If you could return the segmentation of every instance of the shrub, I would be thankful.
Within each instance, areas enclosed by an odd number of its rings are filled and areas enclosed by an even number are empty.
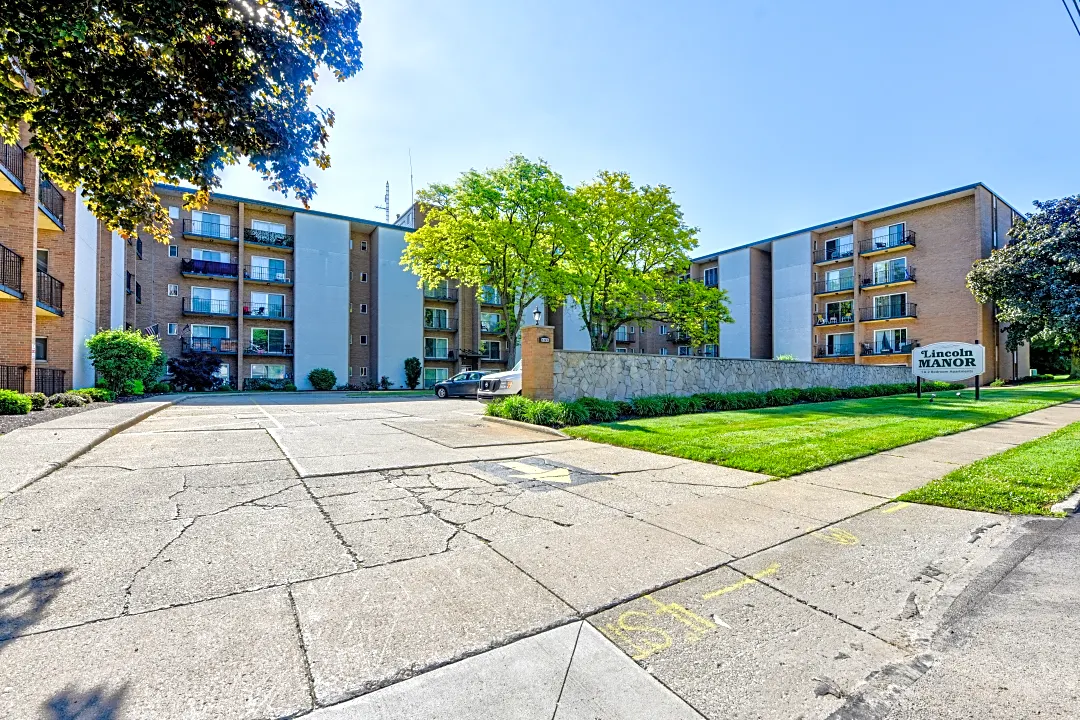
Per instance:
[[[633,409],[632,405],[629,401],[621,400],[614,401],[618,409],[619,417],[633,417]]]
[[[783,354],[775,356],[774,360],[779,361],[797,361],[796,355],[788,354]]]
[[[669,415],[677,415],[698,413],[703,412],[705,408],[704,404],[700,399],[693,396],[669,396],[665,403]]]
[[[592,415],[591,410],[580,400],[567,403],[560,403],[563,415],[561,419],[561,425],[565,426],[580,425],[590,422]]]
[[[98,388],[83,388],[70,391],[71,393],[79,395],[89,402],[115,402],[115,394],[106,389]]]
[[[410,389],[416,389],[419,383],[421,372],[421,364],[419,359],[415,357],[409,357],[404,362],[404,368],[406,380],[406,386]]]
[[[774,389],[764,393],[764,398],[767,406],[772,407],[786,406],[795,404],[800,399],[801,391],[797,389]]]
[[[664,396],[644,396],[630,400],[632,414],[636,416],[645,418],[662,416],[666,414]]]
[[[170,383],[164,382],[157,382],[151,387],[150,392],[157,394],[163,394],[172,392],[172,387]]]
[[[0,415],[24,415],[29,413],[33,405],[32,399],[28,396],[10,390],[0,389]]]
[[[755,392],[746,391],[742,392],[735,392],[726,394],[729,405],[727,409],[734,410],[756,409],[766,407],[767,405],[765,394]]]
[[[142,379],[126,380],[122,395],[136,396],[140,396],[145,393],[144,384]]]
[[[168,362],[169,369],[173,376],[173,384],[177,389],[202,392],[217,389],[222,385],[222,380],[216,374],[221,363],[219,359],[208,353],[189,353],[176,358],[170,358]]]
[[[98,332],[86,341],[92,363],[98,373],[105,382],[106,388],[116,393],[123,393],[126,389],[130,389],[135,381],[141,383],[156,368],[160,366],[162,354],[157,338],[144,335],[137,331],[115,330],[104,330]]]
[[[565,417],[565,409],[563,404],[547,400],[531,401],[526,400],[529,404],[525,412],[525,421],[535,424],[550,427],[557,427],[562,425]]]
[[[310,371],[307,378],[310,383],[315,390],[325,391],[332,390],[336,384],[336,375],[332,370],[325,368],[317,368]]]
[[[1003,387],[1006,383],[1004,379],[1000,378],[996,378],[995,380],[990,383],[990,387]]]
[[[288,383],[283,384],[281,390],[289,392],[296,392],[297,388],[295,384],[291,382],[286,382]]]
[[[392,389],[392,383],[389,377],[390,376],[382,375],[379,381],[379,389],[386,391]]]
[[[27,396],[31,402],[31,409],[36,411],[45,409],[47,405],[48,399],[44,393],[38,392],[28,393]]]
[[[168,366],[168,359],[164,352],[160,352],[154,361],[147,373],[142,379],[144,388],[151,389],[156,386],[166,371]]]
[[[69,392],[53,394],[48,400],[50,407],[84,407],[89,401],[77,394]]]
[[[532,401],[521,396],[515,395],[491,403],[488,407],[488,414],[503,418],[521,421],[526,421],[526,414]]]
[[[843,393],[838,389],[830,387],[819,386],[815,387],[806,388],[799,391],[799,397],[802,401],[811,403],[824,402],[828,402],[840,399]]]
[[[251,390],[258,391],[270,391],[274,389],[273,384],[264,379],[255,379],[249,386]]]
[[[584,422],[603,423],[616,421],[621,414],[618,402],[589,397],[582,397],[574,402],[578,404],[586,410],[588,417]]]

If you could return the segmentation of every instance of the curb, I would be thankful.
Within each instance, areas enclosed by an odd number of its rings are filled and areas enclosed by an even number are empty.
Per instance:
[[[173,405],[184,397],[172,400],[160,401],[161,405],[145,410],[126,420],[111,427],[99,436],[55,463],[51,463],[49,468],[37,474],[13,489],[12,493],[17,492],[44,478],[80,457],[104,441],[129,428],[151,416]]]
[[[484,415],[480,419],[489,422],[498,423],[551,435],[563,439],[574,439],[568,435],[556,429],[515,420]]]
[[[1078,490],[1061,502],[1054,504],[1051,508],[1051,512],[1058,513],[1072,514],[1077,512],[1078,507],[1080,507],[1080,490]]]

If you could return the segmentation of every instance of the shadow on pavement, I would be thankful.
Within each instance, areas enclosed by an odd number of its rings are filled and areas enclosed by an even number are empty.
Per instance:
[[[13,638],[24,633],[42,619],[45,609],[57,597],[70,570],[59,570],[41,574],[20,583],[0,588],[0,650]]]
[[[103,687],[99,686],[85,692],[78,692],[71,688],[67,688],[51,698],[44,705],[45,717],[51,720],[117,720],[127,687],[125,684],[111,694]]]

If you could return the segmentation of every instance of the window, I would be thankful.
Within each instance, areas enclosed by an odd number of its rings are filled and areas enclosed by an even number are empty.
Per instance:
[[[646,327],[644,326],[640,326],[639,329],[639,331],[643,336],[646,332]]]
[[[480,341],[479,350],[482,359],[493,360],[499,360],[501,357],[501,341],[489,340],[485,341]]]
[[[617,329],[615,335],[615,340],[618,342],[627,342],[629,338],[626,326],[622,326]]]
[[[142,304],[142,297],[141,284],[137,282],[135,284],[135,295],[137,304]]]
[[[282,235],[286,234],[286,227],[284,224],[253,219],[251,222],[251,229],[257,231],[277,235]]]
[[[659,353],[662,357],[663,356],[669,355],[669,352],[667,348],[661,347]]]
[[[848,235],[832,239],[825,241],[825,259],[828,260],[849,257],[853,255],[854,243],[853,235]]]
[[[359,376],[362,377],[366,377],[368,374],[368,368],[366,367],[360,367],[359,370]]]
[[[826,338],[826,354],[832,356],[846,356],[854,354],[854,333],[840,333],[838,334],[829,334]]]
[[[276,293],[252,292],[250,298],[250,304],[245,310],[245,315],[282,319],[286,317],[285,308],[285,295]]]
[[[885,261],[875,262],[873,265],[873,283],[875,285],[906,281],[909,277],[907,266],[907,259],[904,257]]]
[[[44,337],[37,337],[35,340],[35,360],[43,362],[48,360],[48,340]]]
[[[718,357],[718,344],[706,344],[703,346],[703,350],[702,354],[706,357]]]
[[[625,348],[616,348],[616,353],[620,353],[625,354],[627,353],[627,349]]]
[[[127,271],[125,277],[125,289],[127,294],[131,294],[134,275],[129,271]]]
[[[659,334],[662,335],[666,335],[668,331],[668,329],[666,325],[660,325],[659,328]]]
[[[366,251],[368,249],[368,245],[366,240],[362,240],[360,244],[360,248],[362,251]]]
[[[434,359],[448,359],[448,338],[424,337],[424,354],[425,358]]]
[[[231,314],[230,290],[226,288],[214,288],[193,286],[191,290],[191,312],[211,314]]]
[[[359,344],[361,345],[365,345],[365,347],[368,343],[368,336],[365,334],[363,334],[359,336]]]
[[[175,297],[179,295],[179,288],[178,284],[173,284],[169,283],[167,287],[167,295],[170,297]]]
[[[424,323],[426,328],[433,329],[449,329],[448,312],[445,308],[425,308]]]
[[[368,281],[368,273],[366,272],[361,272],[360,275],[360,282],[365,283]]]
[[[286,264],[284,260],[277,258],[271,258],[256,256],[252,256],[250,269],[247,275],[249,279],[262,281],[283,282],[288,281],[288,276],[286,270]]]
[[[450,299],[449,289],[447,280],[444,280],[437,283],[427,286],[424,291],[424,296],[433,299],[438,299],[445,300]]]
[[[885,249],[905,244],[905,227],[904,223],[900,223],[872,229],[872,245],[875,250]]]
[[[168,257],[178,257],[178,246],[174,245],[168,245]]]
[[[48,273],[49,269],[49,251],[45,249],[37,249],[36,252],[37,267],[39,271]]]
[[[482,286],[481,301],[486,304],[501,305],[502,303],[498,292],[494,287],[487,285]]]
[[[635,327],[631,325],[632,326],[628,326],[628,328],[629,334],[633,335],[635,332]]]
[[[853,322],[853,300],[839,301],[826,303],[824,315],[818,314],[817,319],[817,325],[830,324],[841,324]]]
[[[198,324],[193,324],[191,327],[191,348],[204,351],[217,350],[222,350],[222,341],[229,339],[229,328],[225,326]]]
[[[678,346],[678,356],[682,357],[685,356],[690,356],[691,352],[691,348],[688,346]]]
[[[894,294],[878,296],[873,298],[873,310],[875,319],[899,318],[907,316],[907,293]]]
[[[223,380],[228,380],[230,376],[230,369],[228,363],[221,363],[214,375]]]
[[[168,210],[170,219],[179,219],[180,215],[180,208],[177,206],[169,206]]]
[[[480,324],[482,332],[496,333],[501,331],[502,317],[500,313],[480,312]]]
[[[143,259],[143,243],[141,238],[137,238],[135,243],[137,256],[139,259]]]
[[[285,379],[286,375],[286,369],[284,365],[252,364],[250,370],[251,378],[270,379],[276,380]]]
[[[873,352],[876,354],[887,354],[904,352],[908,343],[906,327],[901,329],[876,330],[874,334],[874,343]]]
[[[208,212],[192,211],[191,229],[193,234],[202,236],[226,239],[231,239],[231,222],[228,216]]]
[[[286,351],[285,339],[285,329],[252,328],[251,333],[251,351],[258,353],[270,353],[281,354]]]
[[[178,331],[178,324],[174,322],[167,323],[167,335],[173,336],[177,335]]]
[[[826,292],[835,292],[854,289],[854,269],[850,267],[841,269],[827,271],[825,274],[825,288]]]
[[[211,262],[229,263],[231,258],[230,254],[226,252],[206,250],[195,248],[191,250],[192,255],[192,259]]]
[[[716,287],[718,284],[718,268],[707,268],[704,272],[704,284],[708,287]]]
[[[425,389],[431,389],[438,383],[446,380],[448,376],[448,368],[424,368],[424,385]]]
[[[362,314],[367,314],[368,312],[368,305],[365,303],[361,303],[359,306],[359,313]]]

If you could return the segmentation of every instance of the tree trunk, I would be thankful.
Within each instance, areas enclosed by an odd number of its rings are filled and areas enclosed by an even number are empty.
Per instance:
[[[1070,378],[1075,379],[1080,379],[1080,346],[1072,348],[1071,361],[1071,367]]]

